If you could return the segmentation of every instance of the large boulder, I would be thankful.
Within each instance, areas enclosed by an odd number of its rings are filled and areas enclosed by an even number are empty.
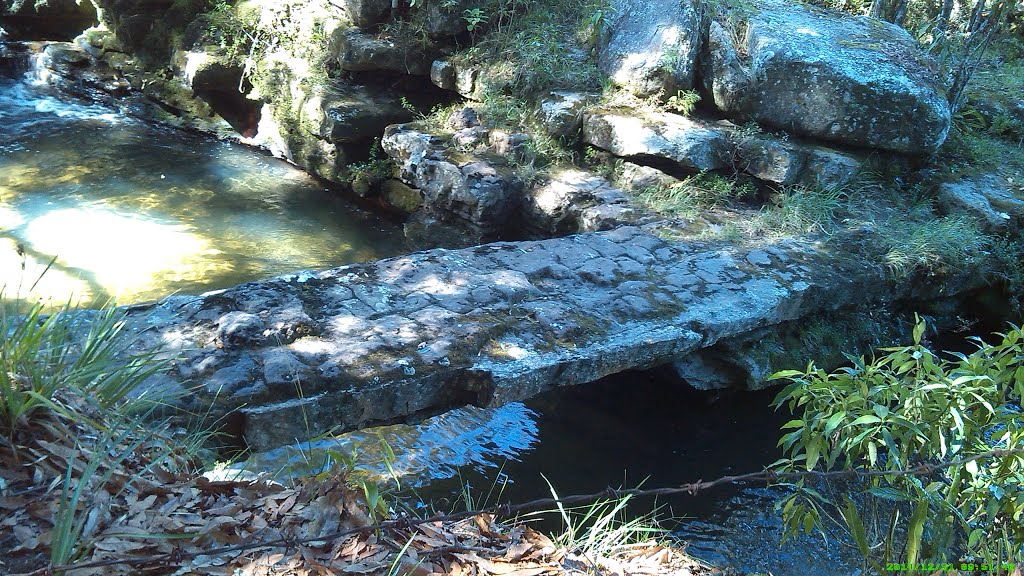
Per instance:
[[[343,8],[355,25],[365,28],[379,23],[386,19],[391,9],[392,4],[391,0],[339,0],[338,4]]]
[[[609,108],[594,108],[584,114],[583,141],[618,156],[656,164],[670,162],[683,171],[695,172],[729,169],[746,173],[760,180],[788,186],[839,188],[850,182],[860,171],[864,162],[863,154],[827,148],[795,138],[747,129],[728,122],[686,117],[670,113],[646,112]],[[641,179],[650,180],[646,174]]]
[[[597,108],[589,111],[584,115],[583,134],[584,142],[611,152],[617,156],[638,159],[658,159],[671,161],[685,169],[696,171],[716,170],[730,166],[732,162],[733,148],[728,130],[706,122],[668,113],[642,113],[629,110]]]
[[[694,83],[695,64],[700,47],[700,16],[693,0],[612,0],[607,25],[599,43],[598,56],[599,67],[614,82],[640,96],[648,96],[658,94],[672,95],[678,90],[691,89]]]
[[[550,175],[549,179],[527,191],[522,207],[521,227],[526,235],[537,237],[559,236],[589,231],[597,231],[635,222],[640,218],[638,212],[629,205],[628,196],[601,176],[573,168],[559,170]]]
[[[716,22],[710,26],[704,81],[716,106],[729,113],[795,133],[836,142],[912,154],[933,153],[945,140],[950,126],[950,112],[943,87],[932,64],[907,32],[895,25],[863,17],[854,17],[797,3],[775,0],[759,3],[757,11],[749,17],[746,38],[736,45],[731,34]]]
[[[5,29],[8,40],[24,39],[33,40],[70,40],[86,29],[98,23],[98,15],[91,1],[63,0],[10,0],[5,2],[0,2],[0,29]]]
[[[408,39],[396,38],[384,38],[354,30],[339,30],[332,37],[334,51],[341,69],[354,72],[373,71],[388,71],[414,75],[426,75],[430,73],[433,55],[415,42]]]

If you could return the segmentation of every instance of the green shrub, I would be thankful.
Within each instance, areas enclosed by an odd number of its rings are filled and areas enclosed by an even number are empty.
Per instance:
[[[944,217],[915,221],[889,222],[880,231],[885,263],[897,276],[906,276],[917,270],[944,271],[964,269],[974,259],[980,256],[983,249],[988,243],[988,239],[973,220],[965,217]]]
[[[33,304],[26,309],[16,301],[0,300],[0,398],[0,429],[11,445],[15,445],[18,434],[30,426],[37,416],[50,410],[67,411],[57,396],[71,394],[103,411],[120,410],[139,411],[145,403],[140,398],[125,404],[131,393],[145,380],[164,368],[164,363],[156,360],[153,354],[133,354],[128,351],[130,343],[122,334],[124,326],[121,312],[111,307],[98,312],[76,311],[70,305],[47,315],[42,303]]]
[[[790,370],[777,373],[772,378],[790,382],[775,400],[776,407],[787,406],[796,417],[782,427],[785,432],[779,442],[786,456],[774,465],[778,471],[842,470],[881,471],[884,475],[858,476],[839,487],[805,478],[788,485],[793,491],[778,502],[789,538],[800,532],[843,530],[847,533],[874,571],[881,571],[887,562],[952,562],[960,558],[985,562],[1021,562],[1024,558],[1024,422],[1019,409],[1024,387],[1024,335],[1016,326],[991,345],[976,339],[977,351],[944,359],[925,346],[925,322],[918,320],[912,346],[881,349],[882,356],[871,360],[851,359],[852,366],[828,373],[811,364],[804,371]],[[942,465],[938,472],[913,474],[915,466]],[[971,460],[995,449],[1014,451]]]

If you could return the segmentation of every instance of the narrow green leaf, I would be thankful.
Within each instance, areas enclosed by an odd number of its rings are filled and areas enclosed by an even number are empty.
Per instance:
[[[791,378],[804,375],[804,373],[796,370],[784,370],[773,373],[766,379],[769,381]]]
[[[831,435],[834,430],[835,430],[846,415],[846,411],[840,411],[830,417],[827,421],[825,426],[824,433],[827,436]]]
[[[907,494],[901,490],[891,487],[876,486],[868,489],[868,492],[873,496],[887,500],[894,501],[906,501],[910,499]]]
[[[859,417],[846,425],[849,427],[862,425],[867,424],[875,424],[881,421],[878,417],[872,414],[868,414]]]
[[[924,531],[924,525],[928,510],[928,501],[923,499],[917,503],[909,523],[907,533],[906,560],[908,564],[913,564],[917,563]]]
[[[867,541],[865,528],[858,512],[857,513],[856,504],[847,495],[845,505],[842,511],[842,515],[854,539],[861,553],[864,558],[869,558],[870,548]]]
[[[816,440],[812,440],[806,448],[807,460],[805,464],[808,471],[813,470],[817,463],[820,453],[820,442]]]

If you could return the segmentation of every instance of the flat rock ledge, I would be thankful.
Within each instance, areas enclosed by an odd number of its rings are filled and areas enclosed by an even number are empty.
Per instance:
[[[935,283],[893,283],[880,266],[831,252],[811,241],[788,241],[759,248],[714,247],[667,242],[634,226],[532,242],[498,243],[458,250],[437,249],[385,260],[278,277],[196,297],[172,297],[154,305],[130,309],[127,324],[143,350],[162,350],[176,360],[161,385],[200,387],[190,401],[240,409],[244,439],[253,449],[266,449],[333,430],[340,431],[442,411],[462,405],[495,406],[528,398],[551,388],[587,383],[613,373],[665,364],[723,339],[823,311],[872,302],[921,296],[912,290],[940,290]]]

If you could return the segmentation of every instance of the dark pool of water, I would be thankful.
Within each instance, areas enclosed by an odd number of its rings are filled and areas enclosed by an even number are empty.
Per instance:
[[[291,165],[250,148],[179,131],[151,126],[125,117],[109,109],[60,99],[43,86],[0,78],[0,283],[8,294],[65,301],[79,298],[86,306],[112,299],[121,304],[155,299],[174,292],[197,293],[302,269],[321,268],[396,255],[406,250],[400,226],[358,208],[326,190],[322,184]],[[52,266],[35,286],[29,289],[52,260]]]
[[[608,487],[660,487],[762,470],[782,455],[776,446],[779,427],[788,419],[785,411],[775,412],[769,405],[776,391],[741,393],[717,399],[649,373],[624,373],[590,384],[561,390],[535,398],[525,405],[536,414],[537,441],[515,458],[500,462],[500,471],[465,467],[455,479],[435,482],[419,496],[451,500],[468,483],[478,499],[495,490],[494,483],[501,482],[502,500],[518,502],[551,495],[549,484],[561,495],[596,492]],[[782,527],[773,508],[782,490],[754,486],[717,488],[696,494],[636,501],[630,511],[638,515],[656,510],[674,536],[686,542],[690,553],[714,564],[747,572],[770,573],[774,576],[849,573],[857,567],[857,556],[809,537],[780,546]],[[546,528],[556,531],[562,527],[555,514],[547,517]]]
[[[649,373],[618,374],[597,382],[547,393],[522,404],[515,403],[493,410],[471,408],[452,411],[414,426],[392,426],[364,430],[309,446],[257,455],[246,467],[253,470],[301,474],[320,471],[326,450],[358,446],[360,464],[382,479],[397,474],[404,502],[435,510],[466,509],[466,492],[474,505],[502,502],[517,503],[550,496],[552,486],[559,495],[591,493],[610,487],[660,487],[761,470],[781,456],[775,444],[787,415],[769,407],[776,391],[741,393],[718,399]],[[690,553],[716,565],[750,573],[770,573],[776,576],[850,574],[859,566],[856,553],[811,537],[780,545],[782,527],[773,505],[783,490],[753,485],[718,488],[692,495],[636,500],[626,512],[635,518],[656,510],[673,537],[685,542]],[[556,534],[563,529],[556,513],[538,518],[539,528]],[[390,470],[384,463],[386,452],[385,441],[394,453]]]

